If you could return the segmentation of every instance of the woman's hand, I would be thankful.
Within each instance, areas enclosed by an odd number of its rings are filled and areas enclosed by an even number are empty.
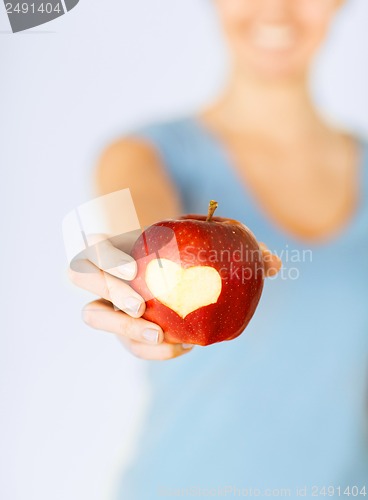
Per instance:
[[[87,304],[83,309],[83,321],[93,328],[113,333],[117,335],[119,339],[131,353],[140,358],[152,360],[164,360],[174,358],[189,352],[193,345],[171,344],[165,342],[162,329],[156,324],[141,318],[145,310],[145,303],[142,297],[131,288],[125,281],[131,281],[135,277],[137,270],[136,262],[130,256],[114,247],[107,239],[98,244],[98,252],[86,253],[86,258],[77,262],[77,266],[78,271],[69,269],[69,277],[74,284],[102,298]],[[121,263],[112,268],[107,268],[107,263]]]
[[[189,352],[194,346],[183,344],[173,344],[165,342],[163,332],[159,325],[141,318],[145,310],[145,303],[142,297],[131,288],[125,281],[130,281],[136,276],[137,268],[136,262],[127,254],[114,247],[109,241],[106,239],[98,244],[98,251],[86,253],[86,258],[78,261],[78,271],[70,269],[69,274],[71,281],[76,285],[102,298],[87,304],[83,309],[83,320],[90,326],[96,329],[114,333],[129,351],[137,357],[149,360],[165,360],[177,357]],[[266,276],[274,276],[279,270],[282,262],[266,248],[261,242],[260,246],[263,254]],[[112,267],[107,262],[117,264]]]

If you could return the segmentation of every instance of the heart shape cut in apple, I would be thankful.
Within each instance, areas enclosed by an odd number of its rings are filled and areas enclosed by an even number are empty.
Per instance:
[[[207,266],[196,266],[187,268],[183,268],[176,263],[167,259],[152,259],[147,266],[145,274],[145,279],[147,286],[154,297],[179,315],[183,319],[192,312],[202,307],[216,303],[221,292],[222,288],[222,280],[218,272],[215,268]]]

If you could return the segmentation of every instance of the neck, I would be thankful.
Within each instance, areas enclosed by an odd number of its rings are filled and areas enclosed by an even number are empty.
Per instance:
[[[281,80],[261,79],[235,68],[231,75],[225,90],[216,107],[219,116],[228,129],[235,133],[242,133],[246,132],[259,133],[279,140],[294,141],[312,133],[319,133],[325,127],[312,102],[308,88],[308,75],[299,75],[295,77]]]

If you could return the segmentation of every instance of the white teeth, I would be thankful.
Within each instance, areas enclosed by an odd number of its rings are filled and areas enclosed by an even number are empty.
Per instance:
[[[293,45],[295,37],[294,30],[290,26],[274,25],[260,25],[255,28],[253,35],[254,45],[262,49],[275,50],[284,50],[289,48]]]

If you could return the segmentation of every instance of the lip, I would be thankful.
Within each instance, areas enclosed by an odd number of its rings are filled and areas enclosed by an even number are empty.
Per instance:
[[[252,30],[251,38],[254,46],[258,49],[272,51],[283,51],[290,50],[294,45],[296,37],[295,34],[295,30],[289,25],[263,24],[259,24]]]

